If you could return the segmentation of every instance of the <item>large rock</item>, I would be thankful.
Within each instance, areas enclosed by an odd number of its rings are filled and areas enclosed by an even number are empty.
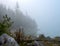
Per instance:
[[[15,40],[13,40],[15,39],[6,34],[4,34],[0,36],[0,46],[19,46]]]

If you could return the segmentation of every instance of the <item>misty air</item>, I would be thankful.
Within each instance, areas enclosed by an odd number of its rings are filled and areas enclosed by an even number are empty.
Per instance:
[[[60,1],[58,0],[0,0],[0,46],[60,46]]]

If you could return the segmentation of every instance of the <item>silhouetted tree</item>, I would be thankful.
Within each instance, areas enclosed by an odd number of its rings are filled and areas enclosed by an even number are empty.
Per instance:
[[[45,40],[45,37],[42,33],[39,37],[40,40]]]

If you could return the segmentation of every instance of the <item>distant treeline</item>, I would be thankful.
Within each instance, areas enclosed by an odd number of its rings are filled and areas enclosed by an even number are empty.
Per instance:
[[[5,7],[7,6],[0,4],[0,23],[1,21],[3,16],[6,15],[10,17],[11,17],[12,21],[14,21],[14,23],[11,28],[11,31],[13,29],[14,30],[21,27],[24,29],[24,32],[27,36],[27,34],[31,35],[35,35],[36,37],[36,33],[38,30],[36,22],[33,18],[32,20],[31,17],[23,14],[19,9],[17,5],[16,4],[16,9],[15,10],[8,8]]]

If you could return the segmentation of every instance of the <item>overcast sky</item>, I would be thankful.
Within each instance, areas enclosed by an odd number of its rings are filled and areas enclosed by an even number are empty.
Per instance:
[[[19,5],[21,10],[25,13],[27,12],[29,15],[30,16],[34,19],[35,19],[37,23],[40,30],[36,33],[41,34],[45,34],[47,36],[51,36],[52,37],[56,36],[60,36],[60,0],[18,0]],[[16,6],[15,7],[16,3],[17,0],[0,0],[0,3],[3,3],[5,6],[5,4],[9,7],[13,8],[13,10]]]

